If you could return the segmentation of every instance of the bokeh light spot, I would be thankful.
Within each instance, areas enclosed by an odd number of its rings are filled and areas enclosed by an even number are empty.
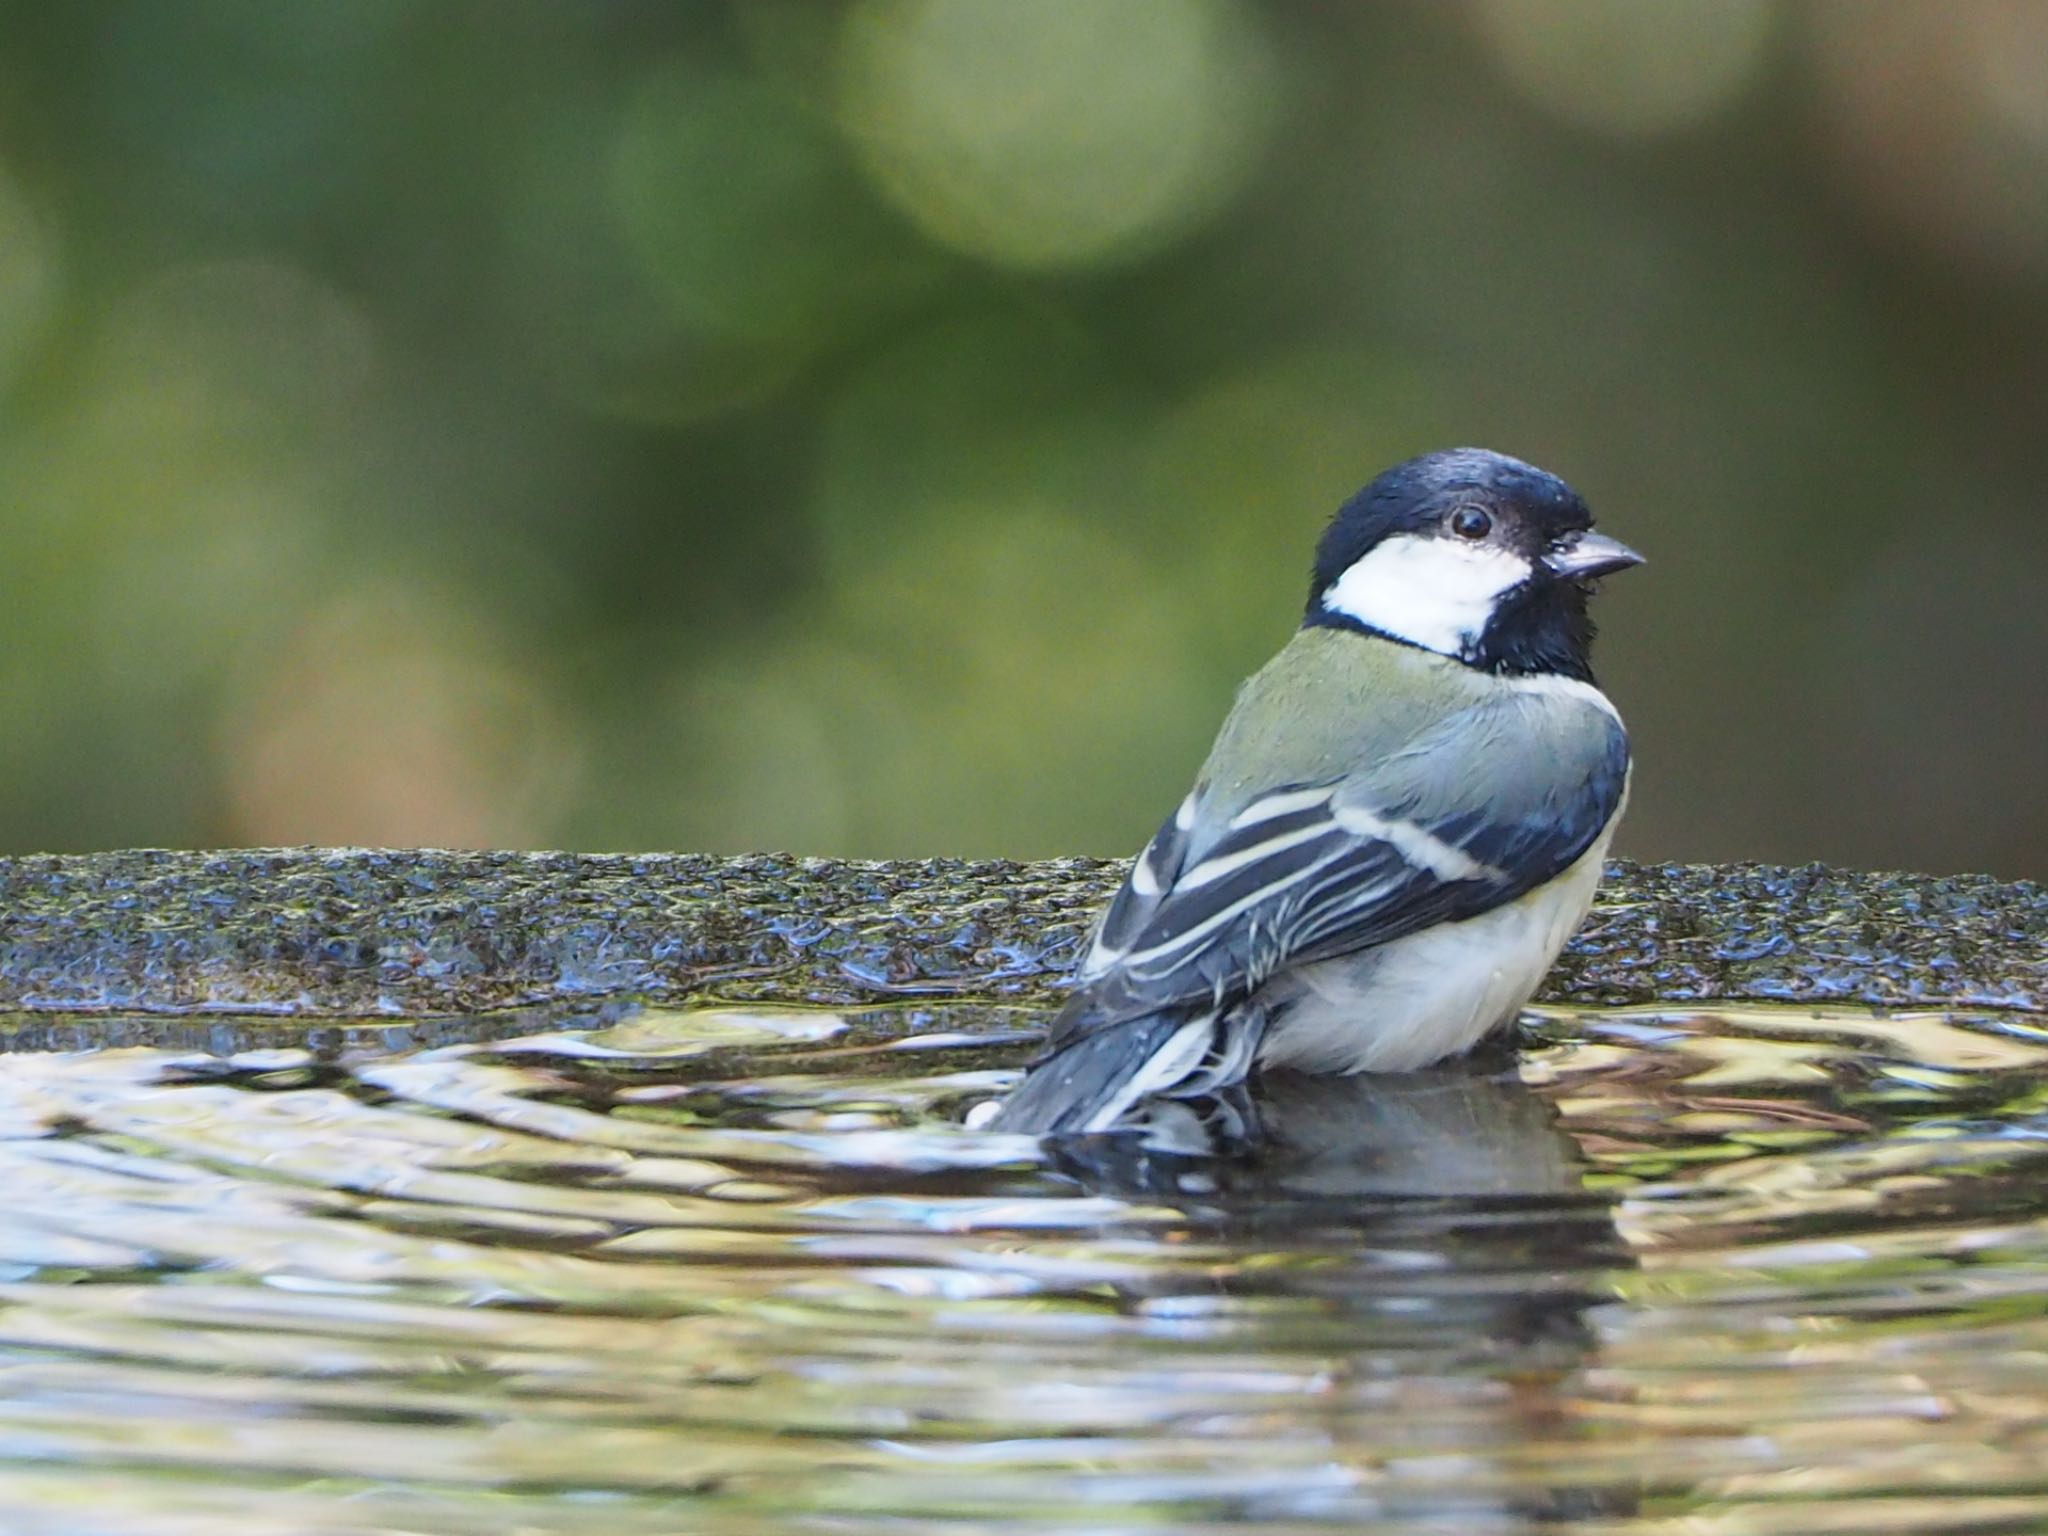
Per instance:
[[[998,264],[1024,268],[1083,266],[1150,253],[1219,210],[1240,187],[1267,138],[1280,85],[1277,55],[1254,13],[1231,0],[1034,0],[1027,4],[991,4],[978,0],[860,0],[847,14],[841,43],[840,117],[881,187],[933,238]]]
[[[347,591],[307,617],[287,643],[254,659],[250,683],[224,714],[218,740],[232,838],[253,844],[516,847],[542,842],[575,784],[579,756],[562,713],[482,621],[439,594],[364,585]]]
[[[286,262],[261,257],[179,265],[163,271],[124,302],[103,336],[102,359],[110,381],[133,389],[204,395],[211,410],[258,418],[283,430],[302,432],[357,404],[373,379],[379,337],[364,310],[333,284]]]
[[[1109,531],[1024,499],[962,506],[958,518],[913,529],[878,549],[869,568],[768,646],[731,650],[677,672],[657,753],[670,782],[656,802],[672,806],[673,834],[687,845],[731,852],[766,848],[857,856],[1045,856],[1083,851],[1122,852],[1139,842],[1183,783],[1229,697],[1229,685],[1204,682],[1189,665],[1188,637],[1205,615],[1175,605],[1171,576]]]
[[[2048,271],[2048,8],[2035,4],[1982,3],[1949,7],[1885,6],[1819,10],[1812,18],[1825,130],[1843,164],[1849,189],[1875,218],[1968,265],[2012,272]]]
[[[44,217],[34,208],[6,172],[0,168],[0,388],[12,378],[42,332],[54,306],[60,273],[56,237]]]
[[[807,359],[807,343],[798,336],[769,342],[729,334],[704,323],[701,306],[675,294],[670,278],[648,275],[649,250],[630,240],[613,192],[589,167],[611,153],[615,124],[582,112],[564,115],[516,173],[499,253],[498,314],[542,381],[583,412],[660,426],[702,420],[762,404],[797,377]]]
[[[1663,133],[1698,123],[1728,103],[1754,78],[1767,57],[1773,26],[1772,10],[1763,0],[1480,0],[1472,12],[1479,32],[1508,78],[1533,102],[1557,116],[1595,130],[1625,136]]]
[[[1961,42],[1970,63],[1976,89],[1986,105],[2039,150],[2048,154],[2048,8],[2033,0],[2010,0],[1982,7],[1963,31]]]
[[[1199,590],[1206,619],[1198,637],[1206,658],[1223,676],[1244,672],[1280,640],[1299,615],[1313,543],[1339,504],[1385,466],[1436,446],[1429,425],[1440,412],[1414,369],[1370,354],[1309,349],[1263,362],[1209,383],[1163,420],[1149,445],[1144,482],[1159,550],[1177,552],[1184,578]]]
[[[660,747],[666,783],[649,800],[664,807],[677,845],[720,852],[784,851],[810,855],[847,852],[863,846],[856,823],[855,788],[862,739],[899,734],[903,728],[895,691],[874,676],[868,661],[842,646],[801,642],[731,653],[680,671],[668,689],[670,738]]]
[[[36,603],[53,609],[44,622],[80,626],[75,654],[95,661],[101,686],[132,710],[168,709],[196,684],[211,684],[234,649],[286,623],[326,560],[322,452],[362,420],[360,408],[379,353],[376,333],[363,312],[331,285],[282,262],[248,259],[168,268],[113,306],[77,370],[85,389],[62,410],[44,418],[28,452],[32,492],[22,509],[39,523],[38,537],[14,541],[14,568],[32,579]]]
[[[1084,521],[1086,511],[1018,500],[975,505],[895,546],[860,582],[846,586],[832,624],[839,645],[859,650],[900,682],[909,724],[891,731],[858,730],[845,745],[857,769],[858,814],[877,851],[1047,856],[1070,851],[1117,852],[1140,841],[1191,769],[1227,698],[1227,687],[1207,698],[1189,663],[1188,637],[1206,615],[1175,604],[1170,575],[1109,529]]]
[[[812,349],[843,337],[851,325],[920,291],[941,268],[933,254],[872,198],[828,124],[787,91],[741,76],[671,63],[656,69],[639,85],[624,119],[614,157],[611,192],[622,233],[645,278],[688,324],[717,335]]]

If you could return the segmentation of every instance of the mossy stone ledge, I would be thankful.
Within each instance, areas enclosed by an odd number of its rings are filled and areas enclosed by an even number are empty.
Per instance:
[[[864,862],[790,857],[288,849],[203,852],[147,850],[0,859],[0,1011],[267,1013],[290,1017],[427,1017],[620,995],[667,1001],[699,996],[762,1002],[851,1004],[922,995],[1053,1000],[1124,864],[1105,860]],[[2048,894],[2038,884],[1802,867],[1614,864],[1592,917],[1546,985],[1544,999],[1565,1002],[1802,1001],[2048,1012]]]

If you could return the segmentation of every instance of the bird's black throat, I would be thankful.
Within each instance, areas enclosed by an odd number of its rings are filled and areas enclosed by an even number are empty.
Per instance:
[[[1588,587],[1584,583],[1540,577],[1504,594],[1471,654],[1460,658],[1483,670],[1502,675],[1560,675],[1591,684],[1594,680],[1589,654],[1596,629],[1587,609]]]

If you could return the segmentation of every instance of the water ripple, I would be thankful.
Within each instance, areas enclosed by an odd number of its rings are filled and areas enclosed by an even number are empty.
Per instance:
[[[665,1010],[288,1037],[263,1024],[92,1051],[15,1050],[0,1081],[0,1529],[23,1536],[731,1532],[1117,1531],[1210,1524],[1246,1530],[1583,1531],[1611,1536],[2038,1530],[2048,1519],[2048,1180],[2048,1032],[2040,1020],[1800,1009],[1552,1011],[1533,1024],[1520,1059],[1399,1078],[1264,1085],[1260,1152],[1230,1162],[1109,1137],[1054,1150],[961,1128],[964,1110],[1012,1081],[1032,1018],[997,1006],[920,1006],[857,1013]]]

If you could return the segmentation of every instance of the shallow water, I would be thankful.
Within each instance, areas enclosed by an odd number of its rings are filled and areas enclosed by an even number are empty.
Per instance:
[[[959,1129],[960,1114],[1011,1081],[1035,1018],[966,1004],[851,1013],[695,1010],[319,1030],[266,1049],[278,1026],[95,1021],[124,1046],[86,1051],[76,1022],[15,1019],[0,1078],[0,1520],[9,1536],[763,1532],[1136,1531],[1214,1524],[1269,1531],[1720,1533],[2038,1531],[2048,1518],[2048,1033],[2043,1020],[1794,1010],[1551,1012],[1529,1029],[1519,1061],[1397,1079],[1274,1083],[1258,1106],[1272,1139],[1256,1158],[1221,1163],[1105,1139],[1046,1161],[1029,1142]]]

